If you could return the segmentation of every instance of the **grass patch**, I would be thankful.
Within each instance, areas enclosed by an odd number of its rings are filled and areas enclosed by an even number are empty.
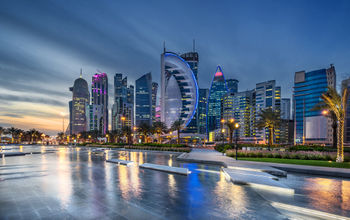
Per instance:
[[[315,166],[329,167],[340,168],[349,168],[350,170],[350,162],[338,163],[337,163],[333,161],[332,162],[316,160],[307,160],[291,159],[271,158],[253,158],[239,157],[238,160],[252,161],[261,162],[279,163],[286,164],[306,165]]]

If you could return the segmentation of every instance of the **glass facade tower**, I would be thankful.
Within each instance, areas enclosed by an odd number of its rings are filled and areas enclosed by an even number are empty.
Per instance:
[[[148,73],[136,80],[136,96],[135,100],[136,110],[136,126],[140,126],[142,124],[146,124],[150,126],[152,125],[152,78],[151,73]]]
[[[207,132],[208,136],[210,131],[211,132],[215,130],[220,128],[221,112],[221,101],[224,95],[228,92],[228,88],[221,68],[222,67],[218,66],[214,75],[209,92],[207,104]]]
[[[108,130],[108,81],[107,74],[105,73],[96,73],[92,78],[92,89],[91,87],[92,93],[91,91],[92,97],[92,105],[102,105],[103,118],[101,128],[102,126],[101,134],[105,134]]]
[[[309,72],[301,71],[295,73],[293,97],[293,115],[295,130],[294,128],[295,136],[295,142],[298,143],[330,142],[332,137],[331,132],[331,128],[328,123],[326,118],[322,115],[320,110],[313,110],[314,106],[321,101],[321,95],[326,92],[328,86],[335,87],[335,69],[332,64],[331,67],[327,69],[322,69]]]

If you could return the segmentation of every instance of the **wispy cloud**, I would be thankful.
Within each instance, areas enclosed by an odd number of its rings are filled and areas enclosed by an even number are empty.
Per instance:
[[[67,104],[67,103],[60,101],[52,99],[46,98],[25,97],[22,96],[8,95],[0,95],[0,100],[2,100],[10,102],[22,102],[37,103],[49,105],[58,106],[66,106]]]

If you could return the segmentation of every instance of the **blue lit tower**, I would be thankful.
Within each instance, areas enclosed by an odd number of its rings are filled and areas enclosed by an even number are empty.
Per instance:
[[[220,128],[221,112],[221,100],[226,93],[228,92],[228,88],[221,68],[222,67],[218,66],[214,75],[214,77],[210,87],[208,99],[207,104],[207,133],[208,133]]]
[[[189,64],[182,58],[174,53],[168,52],[164,51],[161,56],[161,98],[160,102],[161,108],[161,121],[165,123],[169,129],[173,123],[179,119],[182,123],[182,128],[186,128],[194,116],[195,115],[198,103],[198,87],[196,78]]]
[[[140,126],[142,124],[146,124],[150,126],[152,125],[152,78],[151,73],[147,73],[142,76],[138,79],[136,81],[136,96],[135,100],[136,110],[136,126]]]
[[[101,134],[105,134],[108,130],[108,81],[107,74],[105,73],[96,73],[92,78],[92,89],[91,87],[92,93],[91,91],[92,97],[92,105],[101,105],[102,107],[102,116],[103,114],[102,120],[98,129],[101,133]]]

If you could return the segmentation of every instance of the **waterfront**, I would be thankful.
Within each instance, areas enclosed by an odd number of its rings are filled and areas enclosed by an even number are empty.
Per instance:
[[[227,181],[219,167],[193,163],[180,163],[176,161],[177,153],[142,151],[133,151],[111,150],[105,152],[94,152],[86,148],[47,147],[35,146],[24,146],[13,151],[21,150],[25,152],[47,152],[42,154],[30,154],[25,156],[5,157],[0,160],[0,208],[1,218],[28,219],[42,218],[59,219],[63,218],[74,219],[118,218],[123,219],[245,219],[253,218],[258,219],[284,219],[290,217],[291,213],[278,211],[267,199],[277,196],[259,194],[251,188],[233,184]],[[350,180],[293,174],[288,174],[288,177],[280,180],[297,191],[293,199],[284,197],[277,200],[292,205],[326,212],[344,216],[350,216],[349,200],[350,196]],[[104,161],[108,158],[117,158],[125,160],[131,160],[141,164],[146,162],[172,166],[187,167],[193,172],[188,176],[184,176],[151,170],[142,169],[137,166],[132,167],[120,166]]]

